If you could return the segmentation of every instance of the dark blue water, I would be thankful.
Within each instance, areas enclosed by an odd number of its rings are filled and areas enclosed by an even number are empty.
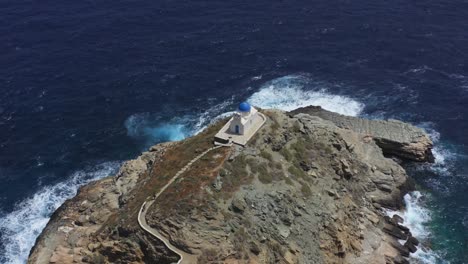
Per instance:
[[[468,263],[468,167],[467,163],[468,101],[468,0],[376,1],[178,1],[40,1],[2,0],[0,4],[0,181],[0,263],[23,263],[35,238],[47,222],[48,217],[65,199],[72,196],[80,184],[114,173],[121,161],[134,157],[148,146],[158,142],[181,139],[195,133],[217,116],[230,110],[239,100],[248,100],[260,106],[288,109],[311,103],[346,114],[382,118],[398,118],[426,128],[436,142],[437,163],[432,166],[416,166],[410,170],[423,197],[408,200],[416,210],[406,212],[413,217],[420,236],[432,250],[412,258],[427,263]]]

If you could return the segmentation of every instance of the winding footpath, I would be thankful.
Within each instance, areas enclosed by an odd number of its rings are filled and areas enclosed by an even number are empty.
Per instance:
[[[178,249],[171,244],[170,241],[163,236],[155,229],[149,226],[146,221],[146,216],[147,210],[170,185],[183,173],[189,169],[191,165],[201,158],[209,152],[216,149],[223,147],[229,147],[233,144],[226,144],[212,147],[200,154],[189,162],[172,177],[170,181],[155,195],[151,199],[144,202],[141,207],[138,216],[138,222],[140,227],[155,237],[163,242],[167,248],[177,254],[180,258],[177,264],[190,264],[197,263],[197,256],[189,254],[185,252]]]

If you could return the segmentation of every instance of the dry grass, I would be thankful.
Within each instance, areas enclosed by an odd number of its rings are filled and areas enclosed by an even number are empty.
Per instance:
[[[223,199],[228,199],[233,192],[237,191],[239,187],[250,182],[251,182],[252,178],[248,170],[249,166],[248,161],[246,156],[241,154],[242,155],[237,156],[233,161],[225,163],[220,175],[222,178],[223,185],[222,186],[222,190],[217,194]]]
[[[176,143],[168,148],[162,157],[160,162],[155,162],[152,168],[140,176],[139,182],[132,192],[132,198],[124,206],[115,217],[111,217],[110,222],[117,224],[121,222],[129,223],[129,226],[138,227],[137,217],[141,204],[149,197],[155,194],[182,168],[191,160],[200,153],[213,146],[213,142],[214,136],[224,124],[225,120],[221,120],[198,135]],[[217,159],[201,159],[194,164],[187,172],[180,176],[183,180],[169,187],[159,198],[165,201],[164,203],[154,203],[158,206],[163,206],[167,209],[171,208],[176,209],[181,212],[188,211],[180,207],[178,203],[182,200],[189,201],[192,196],[197,196],[202,186],[209,184],[216,175],[221,165],[229,153],[229,148],[221,148],[208,153],[208,156],[219,154]],[[201,202],[196,198],[194,202]],[[181,203],[184,207],[187,203]]]

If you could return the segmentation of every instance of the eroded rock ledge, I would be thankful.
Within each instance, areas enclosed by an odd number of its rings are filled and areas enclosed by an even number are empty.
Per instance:
[[[179,249],[198,256],[199,263],[407,263],[406,257],[417,248],[418,242],[397,216],[392,219],[385,216],[381,207],[397,209],[402,208],[402,197],[409,188],[406,173],[398,163],[385,157],[384,153],[419,161],[430,160],[432,144],[423,131],[410,125],[395,121],[371,121],[345,117],[312,107],[288,113],[273,110],[263,111],[269,118],[264,126],[244,149],[239,147],[216,149],[197,162],[160,196],[159,202],[148,208],[147,222],[167,237]],[[100,180],[81,188],[77,196],[63,204],[54,214],[32,249],[28,263],[172,263],[178,259],[158,241],[139,228],[137,221],[138,210],[147,197],[153,195],[181,168],[195,156],[212,146],[213,136],[224,123],[220,122],[194,137],[179,142],[156,145],[136,159],[125,163],[117,176]],[[391,148],[380,139],[390,142]]]
[[[318,117],[332,122],[337,126],[341,128],[349,129],[373,139],[385,154],[392,155],[405,159],[422,162],[434,162],[434,157],[431,151],[433,144],[426,133],[421,129],[407,123],[396,120],[371,120],[362,118],[347,116],[325,110],[318,106],[307,106],[309,107],[300,108],[290,112],[291,115],[303,113]]]

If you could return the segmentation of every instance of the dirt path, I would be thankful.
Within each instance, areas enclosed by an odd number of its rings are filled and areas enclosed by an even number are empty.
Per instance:
[[[222,145],[220,146],[216,146],[209,149],[200,154],[189,162],[172,177],[170,181],[154,196],[150,199],[144,202],[141,207],[138,216],[138,222],[142,229],[143,229],[164,243],[166,247],[172,251],[180,257],[180,258],[177,264],[193,264],[197,263],[197,255],[192,255],[178,249],[172,245],[171,245],[170,241],[163,236],[155,229],[149,226],[146,221],[146,216],[147,210],[170,185],[183,173],[189,169],[191,165],[201,158],[209,152],[213,150],[218,148],[232,146],[230,145]]]

